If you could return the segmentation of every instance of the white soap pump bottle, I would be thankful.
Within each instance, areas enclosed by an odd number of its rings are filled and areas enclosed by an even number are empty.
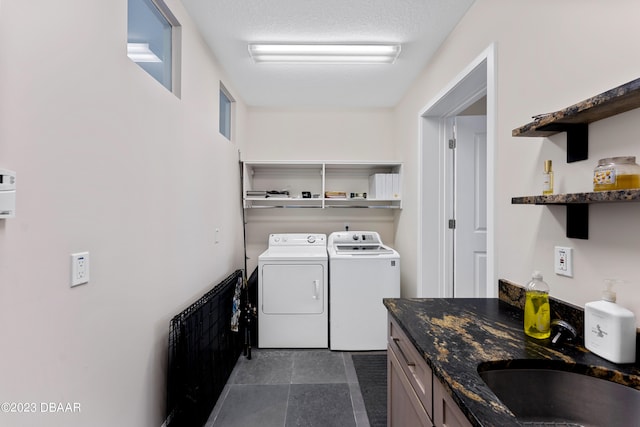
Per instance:
[[[602,293],[602,300],[585,304],[584,321],[585,328],[584,333],[585,347],[592,352],[614,363],[634,363],[636,354],[636,322],[634,313],[616,303],[616,294],[612,289],[613,284],[620,281],[612,280],[605,280],[606,289]]]

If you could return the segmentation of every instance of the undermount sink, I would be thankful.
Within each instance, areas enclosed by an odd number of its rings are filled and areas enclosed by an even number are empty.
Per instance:
[[[496,367],[490,364],[489,366],[480,365],[477,370],[480,376],[502,403],[508,407],[522,425],[552,425],[594,427],[635,426],[640,425],[640,390],[602,379],[574,372],[546,368]]]

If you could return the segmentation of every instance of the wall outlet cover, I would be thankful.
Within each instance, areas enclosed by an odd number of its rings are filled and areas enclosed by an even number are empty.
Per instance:
[[[89,252],[82,252],[80,253],[75,253],[71,254],[71,281],[70,286],[72,287],[88,283],[89,281]]]
[[[556,274],[569,277],[573,277],[572,254],[572,248],[568,247],[554,246],[554,270]]]

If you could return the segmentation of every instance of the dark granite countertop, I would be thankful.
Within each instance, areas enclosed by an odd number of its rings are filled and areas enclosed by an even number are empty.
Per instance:
[[[568,370],[610,380],[640,389],[640,369],[635,365],[616,365],[596,356],[578,344],[564,343],[557,347],[551,347],[549,340],[536,340],[525,335],[523,331],[523,317],[521,309],[499,299],[445,299],[385,299],[384,303],[392,317],[396,320],[457,404],[474,426],[519,426],[517,420],[485,384],[478,374],[478,365],[500,367],[509,365],[513,367],[535,367]]]

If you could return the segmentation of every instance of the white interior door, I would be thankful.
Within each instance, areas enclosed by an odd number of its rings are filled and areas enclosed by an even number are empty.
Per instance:
[[[455,217],[453,269],[454,284],[453,297],[487,297],[487,170],[487,145],[486,116],[457,116],[455,120],[456,147],[455,151],[454,206]]]

